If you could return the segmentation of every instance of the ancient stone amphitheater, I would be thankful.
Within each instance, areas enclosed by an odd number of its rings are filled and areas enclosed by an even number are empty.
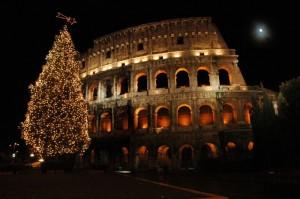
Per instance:
[[[250,121],[251,100],[252,96],[262,96],[263,90],[258,87],[247,86],[238,65],[238,56],[233,49],[229,49],[217,28],[208,17],[172,19],[131,27],[106,35],[94,40],[94,46],[81,56],[82,63],[81,74],[83,82],[85,97],[89,105],[89,132],[92,139],[92,144],[90,150],[90,160],[93,165],[103,166],[113,168],[125,168],[146,169],[167,167],[172,169],[185,168],[202,168],[213,163],[239,160],[242,161],[251,158],[251,153],[254,145],[252,135]]]

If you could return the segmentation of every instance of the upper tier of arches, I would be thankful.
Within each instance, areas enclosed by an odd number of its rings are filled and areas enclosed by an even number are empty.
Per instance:
[[[82,69],[93,68],[97,66],[101,68],[101,71],[107,65],[122,61],[119,66],[127,65],[129,59],[140,57],[141,59],[133,60],[133,63],[137,63],[141,61],[145,61],[150,58],[142,56],[154,55],[153,60],[166,58],[166,54],[161,55],[161,53],[174,52],[171,56],[176,57],[181,56],[182,51],[193,50],[201,50],[193,53],[200,55],[206,55],[211,54],[220,55],[224,54],[231,55],[235,55],[235,51],[228,48],[223,38],[218,29],[212,21],[210,17],[195,17],[191,18],[184,18],[167,20],[131,27],[106,35],[94,40],[94,46],[81,55]],[[213,51],[208,50],[213,49]]]
[[[217,73],[213,74],[205,67],[200,67],[195,71],[191,71],[186,67],[180,67],[173,72],[163,69],[154,70],[151,74],[147,71],[137,71],[133,76],[129,76],[123,73],[122,73],[114,78],[110,76],[101,80],[97,80],[91,81],[86,85],[85,98],[89,101],[98,101],[99,99],[103,99],[110,98],[114,96],[121,96],[131,92],[141,93],[146,92],[150,90],[165,90],[173,88],[175,89],[188,88],[205,88],[209,89],[214,85],[216,90],[216,86],[230,86],[231,84],[232,74],[229,73],[229,70],[222,68],[217,71]]]

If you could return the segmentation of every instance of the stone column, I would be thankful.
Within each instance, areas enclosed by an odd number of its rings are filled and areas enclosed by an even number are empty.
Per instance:
[[[170,65],[169,67],[169,85],[170,93],[174,93],[176,88],[176,82],[175,71]]]
[[[223,110],[223,103],[222,94],[220,94],[216,93],[217,97],[216,95],[216,108],[215,112],[216,116],[215,118],[216,118],[215,124],[216,123],[218,129],[223,129],[224,126],[223,121],[223,114],[222,116]]]
[[[219,82],[219,78],[218,74],[214,73],[212,74],[211,72],[209,75],[210,85],[215,89],[213,90],[217,90],[220,84]]]
[[[199,122],[198,117],[199,119],[198,114],[199,110],[198,112],[197,102],[196,99],[193,99],[192,102],[192,115],[193,113],[192,118],[193,129],[195,130],[197,129],[199,125],[198,122],[199,124],[198,120]]]
[[[102,91],[101,87],[102,85],[100,80],[98,83],[98,89],[97,94],[98,92],[97,96],[97,100],[95,101],[99,102],[102,98],[102,96],[101,89]]]
[[[148,133],[152,133],[153,131],[153,114],[152,105],[148,104]]]
[[[177,116],[176,111],[176,107],[173,101],[171,101],[170,104],[170,109],[171,125],[171,131],[174,132],[176,128],[177,123],[177,119],[176,114]]]
[[[111,120],[112,122],[111,127],[112,129],[111,130],[113,134],[115,127],[115,116],[114,118],[115,112],[114,107],[112,107],[111,110]]]
[[[210,69],[209,80],[210,78],[210,85],[216,90],[218,89],[220,84],[219,80],[218,67],[216,61],[212,58],[214,57],[211,57],[210,66],[211,66]]]
[[[148,71],[147,78],[147,87],[148,93],[152,93],[150,91],[155,87],[151,84],[153,84],[152,81],[153,83],[152,78],[152,67],[150,66],[148,66],[148,70],[147,73]]]
[[[113,98],[116,99],[117,97],[117,84],[116,77],[114,74],[113,79],[113,89],[112,87],[113,91]]]
[[[95,116],[96,122],[96,134],[100,136],[101,135],[100,128],[100,115],[101,117],[100,112],[99,114],[97,110],[95,114],[94,112]]]
[[[242,123],[243,124],[245,123],[244,116],[244,110],[243,101],[239,100],[238,101],[238,102],[234,104],[234,107],[233,107],[237,114],[237,118],[236,119],[238,123]]]
[[[130,91],[131,93],[136,92],[135,81],[135,71],[131,71],[130,76]]]
[[[198,85],[197,84],[197,71],[195,67],[191,66],[187,68],[189,72],[189,76],[190,86],[192,89],[192,90],[196,89]]]

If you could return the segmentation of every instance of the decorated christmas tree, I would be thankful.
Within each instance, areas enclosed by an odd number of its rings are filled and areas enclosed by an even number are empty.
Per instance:
[[[43,67],[42,71],[34,85],[29,86],[31,98],[28,104],[28,109],[25,116],[25,120],[22,124],[22,136],[29,148],[37,155],[42,158],[48,158],[57,157],[70,154],[82,153],[86,150],[89,144],[87,113],[87,105],[84,100],[81,90],[81,82],[79,74],[80,64],[77,51],[76,51],[69,32],[67,26],[65,26],[56,37],[52,48],[46,58],[46,63]]]

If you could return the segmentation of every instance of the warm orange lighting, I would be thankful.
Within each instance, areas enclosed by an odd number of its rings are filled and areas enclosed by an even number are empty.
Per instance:
[[[179,126],[181,126],[186,127],[191,125],[191,115],[187,114],[182,114],[178,116],[178,120]]]
[[[159,127],[168,128],[170,125],[170,121],[169,112],[167,108],[160,108],[157,113],[157,127]]]
[[[216,49],[218,50],[215,50],[215,54],[218,55],[223,55],[224,54],[224,50],[220,49]]]
[[[184,127],[190,126],[192,124],[191,117],[191,111],[188,106],[183,106],[179,108],[178,113],[178,125]]]
[[[148,127],[148,117],[147,112],[146,110],[142,110],[138,112],[138,128],[141,129],[147,129]]]
[[[126,117],[127,118],[123,118],[122,121],[122,129],[124,130],[128,130],[129,126],[128,125],[128,118]]]
[[[228,142],[226,146],[226,150],[229,151],[230,150],[234,150],[236,148],[236,144],[233,142]]]
[[[252,141],[251,140],[248,144],[248,150],[251,151],[253,150],[254,146],[254,142]]]
[[[127,148],[126,147],[122,147],[122,154],[127,156],[129,153]]]
[[[110,113],[106,112],[107,113],[103,113],[101,116],[100,123],[101,132],[107,132],[107,133],[111,132],[112,128],[112,124],[111,117]]]
[[[178,58],[182,56],[182,53],[180,52],[175,52],[174,54],[173,52],[173,57]]]
[[[146,146],[142,146],[138,148],[137,151],[137,152],[139,156],[140,160],[147,160],[148,156],[148,150]]]
[[[246,124],[250,124],[251,122],[251,117],[250,113],[251,109],[251,106],[247,104],[247,105],[244,106],[244,119]]]
[[[146,146],[142,146],[138,148],[138,151],[139,155],[145,155],[148,151]]]
[[[157,127],[159,127],[168,128],[170,125],[170,120],[169,116],[158,116],[157,121]]]
[[[200,112],[199,121],[200,125],[208,125],[213,124],[213,114],[212,109],[208,106],[204,106],[200,107]]]
[[[207,155],[211,158],[217,158],[217,149],[216,145],[215,145],[211,143],[206,143],[205,147],[206,146],[209,150],[209,154]]]
[[[170,164],[170,153],[169,149],[170,150],[169,146],[165,145],[163,145],[159,147],[158,150],[158,155],[157,157],[160,165],[166,165]]]
[[[223,106],[223,122],[225,125],[233,122],[234,120],[233,111],[232,107],[226,104]]]

